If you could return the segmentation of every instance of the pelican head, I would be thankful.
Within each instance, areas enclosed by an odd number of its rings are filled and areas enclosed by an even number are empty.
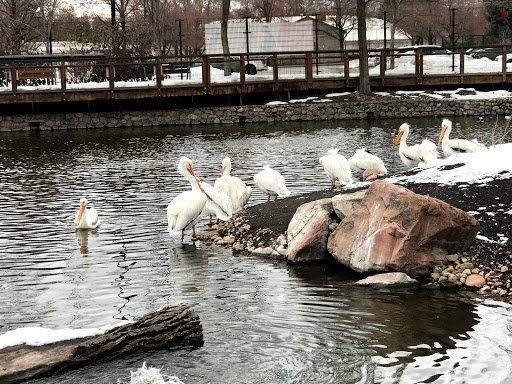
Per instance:
[[[392,149],[393,148],[394,148],[399,141],[402,136],[403,135],[405,134],[407,136],[409,132],[410,128],[410,126],[408,123],[404,123],[399,127],[399,131],[397,136],[394,141]]]
[[[231,161],[229,157],[227,157],[223,159],[222,164],[222,168],[221,177],[225,174],[228,176],[230,176],[231,166]]]
[[[438,145],[440,144],[445,133],[446,131],[446,135],[449,136],[450,133],[452,128],[452,122],[448,119],[443,119],[442,124],[442,130],[440,136],[439,135]]]
[[[336,154],[339,152],[339,149],[329,149],[328,152],[329,155]]]
[[[76,225],[79,225],[83,214],[89,202],[88,201],[86,198],[82,197],[80,200],[80,206],[77,218]]]

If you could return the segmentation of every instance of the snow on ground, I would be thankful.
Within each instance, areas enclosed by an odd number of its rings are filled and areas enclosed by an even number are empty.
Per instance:
[[[512,178],[512,143],[508,143],[484,149],[475,153],[457,154],[444,159],[437,159],[421,165],[421,171],[413,175],[392,177],[386,180],[395,183],[405,182],[424,183],[435,183],[443,185],[468,184],[473,184],[484,185],[488,182],[495,179],[505,179]]]
[[[129,323],[129,321],[124,321],[119,323],[98,328],[80,329],[60,329],[56,330],[38,327],[33,327],[19,328],[0,335],[0,349],[16,345],[23,344],[34,346],[39,346],[74,339],[101,335],[112,329]]]

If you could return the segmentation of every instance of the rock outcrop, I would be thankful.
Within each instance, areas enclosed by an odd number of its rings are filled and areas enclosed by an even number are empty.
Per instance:
[[[332,197],[332,205],[336,214],[340,220],[343,220],[347,214],[351,212],[360,205],[365,194],[367,190],[363,190],[355,192],[346,194],[342,194],[338,195]]]
[[[44,376],[55,372],[77,367],[100,360],[107,361],[140,349],[155,349],[193,342],[202,342],[202,329],[198,315],[185,305],[177,305],[175,306],[168,306],[159,311],[147,315],[135,322],[113,329],[102,335],[86,339],[72,340],[51,345],[37,346],[20,345],[0,350],[0,383],[15,383],[29,379]]]
[[[287,231],[287,245],[286,258],[292,262],[299,262],[323,260],[328,258],[327,249],[327,239],[333,223],[336,225],[332,199],[327,198],[303,204],[299,207],[289,223]]]
[[[447,254],[464,251],[470,246],[479,230],[479,222],[465,212],[439,200],[425,196],[418,195],[403,187],[397,186],[385,181],[377,180],[369,187],[359,207],[347,215],[329,237],[327,249],[337,261],[356,271],[365,273],[370,272],[401,271],[413,277],[425,277],[429,276],[435,264]]]
[[[401,287],[414,285],[419,284],[417,280],[410,277],[406,274],[402,272],[392,272],[388,273],[384,273],[373,275],[358,281],[354,284],[361,286],[388,287]]]

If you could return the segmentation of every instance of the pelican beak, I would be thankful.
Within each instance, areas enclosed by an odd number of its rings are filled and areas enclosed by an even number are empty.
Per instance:
[[[440,136],[439,135],[438,145],[440,145],[442,138],[447,128],[447,127],[448,126],[444,125],[443,124],[442,129]]]
[[[200,183],[200,181],[196,176],[196,180],[198,185],[200,189],[207,197],[210,201],[213,201],[213,199],[205,192]]]
[[[221,176],[222,177],[225,170],[225,167],[222,167]]]
[[[86,207],[85,204],[80,204],[80,208],[78,214],[76,225],[79,225],[80,222],[83,214],[85,210]]]
[[[187,170],[192,176],[196,177],[193,169],[191,165],[188,165]]]
[[[399,141],[403,134],[403,131],[399,131],[398,135],[397,136],[394,141],[392,149],[393,148],[394,148]]]

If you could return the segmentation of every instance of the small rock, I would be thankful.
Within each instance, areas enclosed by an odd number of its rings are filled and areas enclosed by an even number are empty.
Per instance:
[[[432,279],[437,280],[439,279],[441,275],[439,273],[435,272],[430,275]]]
[[[472,274],[478,274],[480,273],[480,269],[478,268],[473,268],[471,271]]]
[[[442,271],[442,273],[441,273],[443,276],[450,273],[454,271],[454,270],[453,266],[449,266],[449,267]]]
[[[390,273],[383,273],[367,277],[367,278],[360,280],[355,283],[356,285],[365,286],[408,286],[417,284],[419,282],[415,279],[413,279],[406,274],[402,272],[392,272]]]
[[[459,256],[456,254],[452,254],[450,255],[446,255],[445,257],[449,262],[453,262],[452,263],[457,261]]]
[[[509,268],[506,266],[502,266],[500,270],[501,274],[502,273],[508,272]]]
[[[466,286],[474,288],[482,288],[486,286],[486,281],[481,275],[475,274],[470,274],[466,279],[465,284]]]
[[[470,269],[470,270],[474,268],[474,265],[472,263],[465,262],[461,264],[460,265],[460,269],[464,270],[465,269]]]

